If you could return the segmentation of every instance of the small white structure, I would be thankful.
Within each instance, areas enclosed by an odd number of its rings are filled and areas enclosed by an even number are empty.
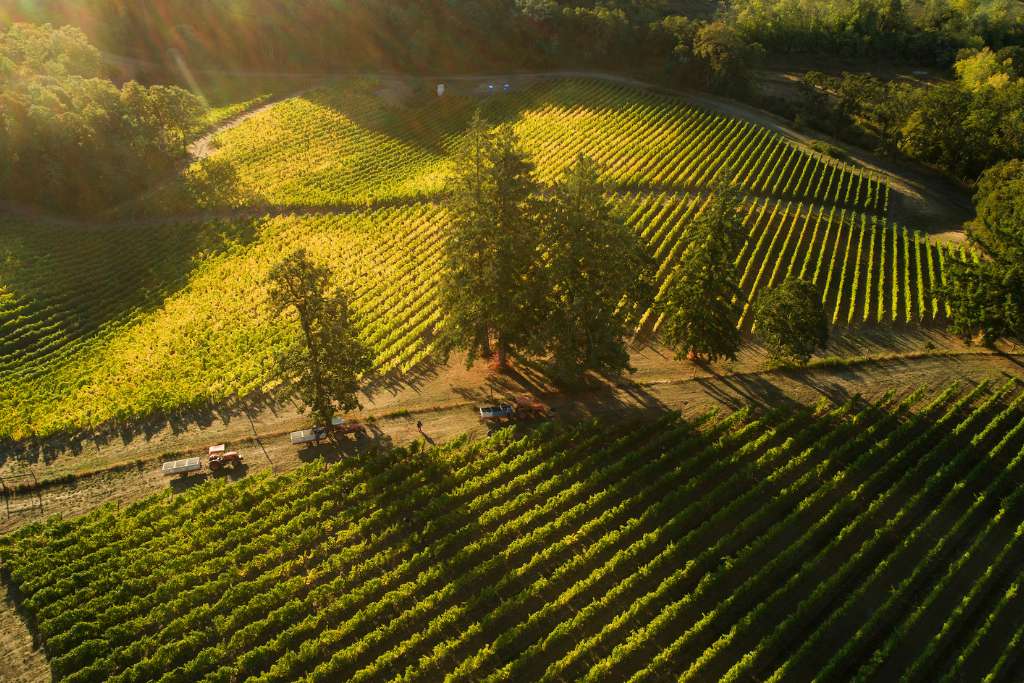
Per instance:
[[[439,97],[443,97],[445,93],[446,89],[446,87],[444,83],[439,83],[441,84],[438,84],[436,89],[438,98]]]

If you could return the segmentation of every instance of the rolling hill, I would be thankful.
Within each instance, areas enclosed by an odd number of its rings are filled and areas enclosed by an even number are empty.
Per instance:
[[[792,143],[766,128],[691,106],[677,98],[595,80],[567,79],[537,83],[493,96],[404,94],[398,101],[373,79],[322,87],[275,104],[214,136],[212,153],[103,226],[88,226],[6,217],[0,220],[0,361],[8,390],[0,394],[0,438],[17,439],[130,423],[138,418],[217,404],[264,390],[275,381],[269,369],[275,351],[297,341],[297,326],[270,317],[261,280],[276,260],[301,246],[333,269],[337,282],[353,292],[360,335],[375,353],[377,373],[400,375],[431,359],[433,331],[445,321],[434,296],[446,216],[439,199],[463,130],[478,105],[489,122],[512,122],[536,162],[540,179],[552,180],[579,152],[601,162],[611,198],[656,258],[662,291],[686,242],[687,222],[701,210],[709,182],[726,167],[747,194],[748,243],[739,257],[748,310],[738,324],[750,330],[749,307],[759,293],[789,275],[800,274],[819,283],[834,325],[933,322],[946,313],[932,289],[945,278],[944,262],[951,246],[889,222],[889,189],[882,179]],[[638,330],[657,332],[658,312],[635,310]]]

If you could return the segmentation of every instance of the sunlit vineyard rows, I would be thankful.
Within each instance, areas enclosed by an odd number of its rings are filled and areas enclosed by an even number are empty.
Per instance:
[[[139,228],[120,228],[91,234],[82,246],[47,247],[64,234],[65,227],[7,226],[14,239],[5,244],[7,298],[0,302],[0,329],[6,330],[0,364],[12,390],[0,396],[0,434],[19,436],[50,433],[231,399],[264,389],[275,380],[271,372],[273,355],[299,339],[297,326],[271,318],[262,280],[277,259],[301,246],[334,271],[338,284],[352,292],[361,339],[374,351],[377,373],[408,372],[433,354],[432,336],[445,317],[435,301],[445,215],[439,204],[423,204],[332,215],[298,216]],[[760,292],[795,274],[817,282],[836,325],[942,320],[945,309],[932,290],[942,280],[946,247],[867,215],[784,200],[760,199],[750,202],[745,221],[751,233],[738,261],[747,303],[740,326],[751,328],[750,304]],[[707,198],[703,195],[629,193],[614,196],[615,202],[660,264],[656,274],[662,292],[686,244],[686,227]],[[636,311],[637,329],[657,331],[658,313]],[[143,244],[131,238],[144,228],[152,238]]]
[[[746,330],[752,325],[752,306],[758,294],[793,276],[816,282],[833,324],[904,322],[928,322],[945,319],[946,308],[934,291],[944,283],[946,256],[957,247],[932,241],[920,233],[864,213],[790,200],[764,198],[748,202],[744,222],[749,237],[737,258],[745,304],[739,325]],[[627,222],[636,229],[657,261],[658,298],[663,294],[671,280],[673,266],[687,246],[686,229],[707,201],[707,195],[689,195],[636,193],[620,196],[620,209],[627,217]],[[640,318],[641,324],[654,320],[655,331],[659,318],[655,306]]]
[[[1013,380],[863,401],[717,415],[686,421],[672,415],[605,426],[545,427],[522,436],[506,429],[481,442],[459,441],[424,452],[395,451],[326,465],[319,461],[288,474],[212,483],[175,496],[168,493],[119,509],[108,506],[79,519],[32,526],[0,541],[1,570],[20,593],[58,681],[397,680],[870,680],[1020,680],[1024,621],[1019,582],[1024,560],[1024,394]]]
[[[761,126],[681,104],[678,99],[596,81],[564,81],[538,84],[483,101],[483,114],[493,123],[512,122],[538,166],[539,178],[551,182],[580,152],[591,156],[605,167],[605,180],[622,189],[704,189],[722,168],[732,168],[734,180],[748,193],[836,204],[884,215],[888,207],[889,187],[877,176],[800,148]],[[229,164],[236,176],[233,198],[238,202],[293,206],[318,206],[432,197],[440,192],[467,121],[481,101],[474,98],[416,98],[401,107],[388,104],[369,83],[322,89],[288,100],[217,137],[221,150],[212,158]]]
[[[889,188],[876,177],[796,147],[764,128],[681,104],[676,98],[594,81],[574,80],[542,83],[484,100],[463,97],[414,99],[402,105],[387,104],[371,83],[324,88],[278,103],[219,135],[215,157],[232,169],[234,204],[271,205],[263,219],[229,212],[216,221],[194,216],[203,206],[183,207],[184,218],[136,219],[98,228],[3,219],[0,224],[0,366],[5,382],[0,397],[0,440],[123,424],[148,415],[206,407],[269,389],[273,357],[299,338],[295,324],[271,319],[261,283],[273,262],[302,246],[334,271],[337,283],[354,294],[360,336],[375,355],[375,374],[406,374],[432,358],[434,334],[445,319],[434,297],[446,218],[438,195],[465,124],[480,101],[490,122],[512,121],[538,165],[539,178],[548,182],[581,151],[602,163],[611,199],[642,239],[657,264],[657,292],[661,297],[687,244],[687,227],[703,208],[711,180],[726,166],[747,196],[744,221],[750,237],[738,260],[746,306],[738,325],[748,333],[753,327],[752,305],[759,294],[793,275],[816,281],[835,325],[941,322],[948,313],[934,291],[944,280],[951,248],[888,220]],[[633,311],[636,330],[657,333],[661,316],[656,308]]]

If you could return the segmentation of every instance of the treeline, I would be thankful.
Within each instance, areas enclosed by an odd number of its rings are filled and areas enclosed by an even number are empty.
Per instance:
[[[955,65],[956,80],[923,86],[897,81],[886,82],[866,74],[843,74],[837,77],[810,71],[804,78],[801,101],[791,113],[799,122],[862,145],[902,154],[940,169],[968,183],[973,183],[984,170],[997,163],[1024,156],[1024,48],[1012,47],[995,52],[988,48],[962,51]]]
[[[79,29],[17,24],[0,33],[0,155],[0,199],[41,206],[47,209],[78,214],[89,214],[133,196],[174,168],[185,155],[188,136],[197,125],[204,106],[191,93],[174,86],[143,86],[131,81],[119,87],[104,77],[100,54]]]
[[[962,48],[988,46],[998,48],[1020,43],[1024,35],[1024,26],[1018,0],[732,0],[729,4],[728,19],[747,39],[757,41],[772,53],[820,53],[853,57],[900,57],[921,64],[949,65]]]
[[[423,73],[500,68],[533,68],[572,65],[614,66],[643,63],[672,70],[678,76],[700,78],[724,58],[750,57],[749,47],[762,46],[768,53],[811,52],[851,55],[900,55],[916,62],[950,64],[959,49],[987,45],[997,48],[1022,42],[1024,28],[1013,0],[733,0],[697,20],[683,21],[678,3],[662,0],[423,0],[414,3],[380,0],[340,3],[327,0],[244,0],[196,3],[192,0],[43,0],[0,6],[0,19],[73,24],[82,28],[102,50],[171,66],[182,56],[191,67],[302,70],[390,69]]]
[[[632,59],[643,46],[643,37],[634,31],[668,13],[661,2],[558,3],[551,0],[425,0],[418,2],[375,0],[342,3],[325,0],[238,0],[234,2],[195,2],[191,0],[139,0],[128,4],[120,0],[43,0],[29,4],[15,3],[6,17],[13,20],[74,24],[83,28],[101,49],[116,54],[172,66],[179,55],[193,68],[325,71],[378,69],[428,73],[496,68],[546,66],[573,53],[586,62],[606,64],[622,58],[621,50],[628,49]]]
[[[128,67],[149,80],[177,77],[182,63],[192,70],[253,70],[306,72],[387,71],[424,74],[575,67],[624,68],[652,73],[695,84],[735,84],[742,60],[751,54],[743,37],[727,24],[692,20],[674,14],[664,0],[603,0],[599,2],[556,2],[552,0],[427,0],[411,3],[377,0],[343,3],[320,0],[297,0],[285,3],[268,0],[239,0],[231,3],[195,2],[191,0],[140,0],[129,4],[119,0],[43,0],[26,5],[16,4],[5,13],[0,4],[0,19],[75,25],[82,28],[115,64]]]

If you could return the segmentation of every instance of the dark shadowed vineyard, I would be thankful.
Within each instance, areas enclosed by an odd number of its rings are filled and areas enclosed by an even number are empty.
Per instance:
[[[707,415],[699,419],[639,418],[610,427],[589,423],[563,430],[550,425],[526,434],[503,430],[484,440],[365,456],[330,465],[316,462],[288,474],[200,486],[179,495],[160,495],[122,509],[108,506],[79,519],[29,527],[0,541],[3,576],[21,592],[21,610],[43,644],[57,679],[73,681],[381,680],[810,680],[1019,680],[1024,672],[1024,615],[1018,585],[1024,561],[1024,396],[1020,382],[1000,380],[978,386],[951,386],[939,395],[891,395],[874,404],[859,401]]]

